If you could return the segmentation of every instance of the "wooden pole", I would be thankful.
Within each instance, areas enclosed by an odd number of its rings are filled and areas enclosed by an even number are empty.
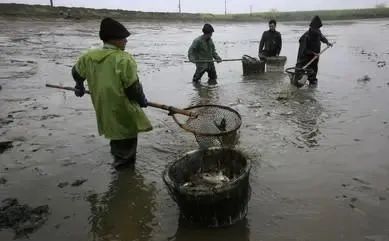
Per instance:
[[[194,112],[178,108],[171,106],[166,105],[153,102],[148,102],[148,106],[149,106],[160,109],[167,110],[174,114],[175,113],[185,115],[193,118],[197,118],[198,116],[199,115]],[[76,89],[72,87],[68,87],[57,85],[50,84],[46,84],[46,87],[54,88],[59,89],[73,91],[77,90]],[[87,94],[91,94],[91,92],[87,90],[85,90],[86,95]]]
[[[183,61],[186,63],[207,63],[218,62],[215,60],[198,60],[193,62],[191,61]],[[238,61],[242,61],[242,59],[223,59],[222,62],[229,62]]]

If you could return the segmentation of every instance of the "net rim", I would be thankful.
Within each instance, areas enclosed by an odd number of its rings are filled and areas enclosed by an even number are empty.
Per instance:
[[[209,104],[203,104],[205,105],[201,105],[191,106],[183,109],[189,111],[194,109],[197,108],[210,107],[214,107],[224,109],[232,112],[238,116],[239,122],[234,129],[228,131],[222,132],[216,134],[210,133],[197,132],[190,128],[187,128],[185,124],[181,123],[176,116],[177,114],[173,114],[173,118],[176,123],[183,129],[186,131],[193,133],[194,135],[201,136],[221,136],[230,134],[237,131],[241,126],[242,124],[242,118],[240,114],[237,111],[230,107],[221,105]]]
[[[287,73],[291,75],[295,75],[297,71],[296,70],[302,71],[303,74],[308,74],[314,71],[311,69],[306,69],[294,67],[288,67],[290,68],[286,68],[285,71]]]

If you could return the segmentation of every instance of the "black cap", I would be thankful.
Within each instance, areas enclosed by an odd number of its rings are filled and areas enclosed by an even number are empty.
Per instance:
[[[310,27],[318,29],[322,27],[322,22],[319,16],[315,16],[312,20],[310,24]]]
[[[130,36],[130,32],[120,23],[111,18],[104,18],[101,22],[99,35],[101,40],[105,41],[117,39],[122,39],[126,38]]]
[[[202,31],[204,34],[209,34],[214,32],[214,30],[212,26],[213,25],[211,25],[207,23],[207,24],[204,25]]]

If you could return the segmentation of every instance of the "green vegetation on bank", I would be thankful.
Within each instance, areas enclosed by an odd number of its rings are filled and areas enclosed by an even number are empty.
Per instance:
[[[275,18],[279,21],[301,21],[310,20],[315,15],[320,15],[323,20],[346,20],[357,19],[380,18],[389,18],[389,8],[382,7],[367,9],[332,10],[308,11],[286,12],[279,12],[275,10],[263,13],[243,14],[230,14],[226,15],[208,14],[173,13],[147,12],[120,10],[80,8],[54,7],[43,5],[8,4],[0,4],[0,16],[28,17],[39,18],[63,18],[90,19],[101,18],[107,16],[119,19],[130,20],[171,20],[204,21],[265,21],[271,18]]]
[[[227,18],[227,19],[236,20],[250,19],[252,18],[267,19],[274,18],[280,21],[295,21],[310,20],[313,16],[318,15],[325,20],[347,20],[358,19],[381,18],[389,18],[389,8],[372,8],[370,9],[358,9],[336,10],[325,10],[307,11],[285,12],[281,12],[275,11],[262,13],[244,14],[235,14],[226,16],[222,15],[217,16],[218,19]]]

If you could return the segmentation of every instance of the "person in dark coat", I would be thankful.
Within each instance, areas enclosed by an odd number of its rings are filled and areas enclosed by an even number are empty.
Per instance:
[[[260,58],[266,57],[270,57],[279,56],[280,53],[282,48],[282,41],[281,34],[277,31],[276,30],[276,24],[277,24],[275,20],[270,20],[269,23],[269,30],[264,32],[261,39],[259,47],[259,51],[258,54]]]
[[[321,20],[319,16],[315,16],[311,21],[309,30],[303,34],[299,40],[299,48],[297,61],[296,68],[298,69],[303,67],[311,60],[316,56],[318,56],[321,50],[321,42],[322,42],[332,47],[332,44],[328,41],[326,37],[325,38],[319,29],[323,26]],[[317,85],[317,77],[319,58],[317,58],[307,69],[309,73],[308,78],[310,85]]]

